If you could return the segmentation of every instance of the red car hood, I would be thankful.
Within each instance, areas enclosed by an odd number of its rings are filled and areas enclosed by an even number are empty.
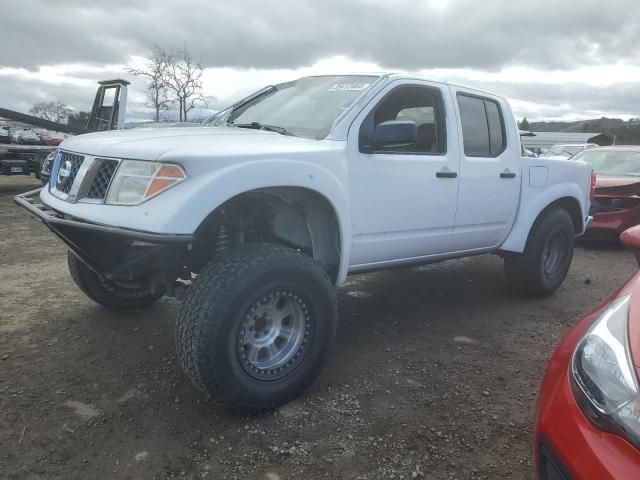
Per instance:
[[[596,181],[596,195],[601,195],[608,196],[612,195],[619,196],[640,196],[640,177],[626,177],[622,176],[618,177],[610,176],[597,176]]]
[[[620,186],[625,186],[637,183],[640,183],[640,177],[612,176],[604,176],[598,175],[596,178],[596,188],[604,188]]]

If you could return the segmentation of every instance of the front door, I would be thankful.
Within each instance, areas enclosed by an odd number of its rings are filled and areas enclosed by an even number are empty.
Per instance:
[[[391,83],[377,95],[356,119],[349,132],[348,155],[352,216],[352,236],[351,266],[356,268],[382,266],[450,251],[450,241],[455,220],[458,185],[459,148],[456,139],[455,115],[444,115],[453,111],[452,99],[445,85],[429,82],[400,80]],[[390,147],[374,147],[370,145],[374,130],[381,122],[395,121],[416,122],[416,143]]]

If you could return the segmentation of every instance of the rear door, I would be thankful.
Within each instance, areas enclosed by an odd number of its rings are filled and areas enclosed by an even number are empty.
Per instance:
[[[486,95],[480,95],[472,90],[451,86],[451,91],[456,107],[460,146],[460,180],[456,218],[452,239],[452,251],[470,250],[498,246],[504,241],[512,227],[517,212],[521,181],[521,171],[520,144],[516,140],[518,136],[509,106],[503,99]]]

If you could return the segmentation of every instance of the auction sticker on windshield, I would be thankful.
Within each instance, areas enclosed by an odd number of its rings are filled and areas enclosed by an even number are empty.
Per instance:
[[[358,82],[347,82],[345,83],[337,83],[330,87],[327,91],[359,91],[364,90],[370,86],[370,83]]]

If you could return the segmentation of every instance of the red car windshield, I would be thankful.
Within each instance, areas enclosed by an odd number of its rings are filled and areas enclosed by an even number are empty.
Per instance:
[[[605,176],[621,176],[640,177],[640,151],[600,150],[589,150],[582,152],[574,157],[574,159],[584,161],[592,165],[597,174]]]

